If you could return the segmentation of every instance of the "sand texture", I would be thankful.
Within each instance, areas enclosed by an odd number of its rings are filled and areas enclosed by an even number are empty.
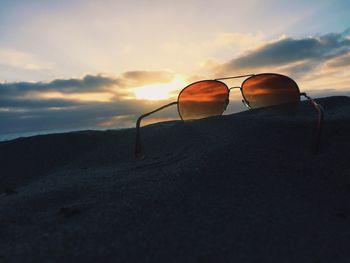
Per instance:
[[[179,121],[160,123],[142,128],[142,139],[147,157],[143,160],[135,160],[132,155],[136,129],[101,131],[89,131],[28,137],[0,143],[0,262],[286,262],[309,263],[350,262],[350,97],[330,97],[318,100],[326,111],[321,151],[315,156],[313,148],[317,114],[308,102],[302,102],[296,108],[276,107],[249,111],[184,123]]]

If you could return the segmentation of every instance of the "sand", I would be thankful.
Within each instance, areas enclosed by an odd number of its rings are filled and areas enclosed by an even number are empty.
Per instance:
[[[317,114],[307,102],[301,102],[296,109],[277,107],[249,111],[184,123],[179,121],[160,123],[142,128],[142,138],[147,156],[144,160],[135,160],[133,156],[135,129],[100,131],[87,131],[22,138],[0,143],[0,262],[315,262],[350,262],[350,139],[350,97],[331,97],[318,100],[326,112],[321,151],[315,156],[313,148]]]

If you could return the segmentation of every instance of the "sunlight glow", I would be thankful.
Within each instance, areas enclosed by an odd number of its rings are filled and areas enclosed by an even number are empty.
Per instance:
[[[76,101],[91,102],[110,102],[112,99],[114,95],[111,93],[104,92],[94,93],[75,93],[65,94],[60,92],[54,91],[51,91],[47,92],[43,92],[31,94],[31,96],[44,99],[63,99]]]
[[[15,108],[6,108],[0,107],[0,113],[2,112],[6,113],[4,112],[25,112],[29,111],[27,109]]]
[[[135,95],[136,99],[153,100],[160,100],[172,98],[174,91],[180,91],[181,89],[185,87],[185,80],[179,75],[174,78],[174,80],[168,83],[156,84],[146,85],[132,89],[132,91]]]

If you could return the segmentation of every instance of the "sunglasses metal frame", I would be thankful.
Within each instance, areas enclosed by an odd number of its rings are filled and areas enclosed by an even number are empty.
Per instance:
[[[322,106],[315,101],[309,96],[305,92],[301,92],[297,84],[294,80],[287,76],[281,74],[275,73],[261,73],[259,74],[251,74],[220,78],[204,80],[197,81],[190,84],[185,87],[180,91],[176,101],[165,105],[145,114],[141,115],[136,122],[136,139],[134,153],[136,158],[140,159],[145,157],[142,148],[140,130],[141,120],[146,117],[161,110],[174,105],[178,105],[177,106],[178,113],[182,121],[184,121],[179,109],[179,100],[181,93],[189,87],[197,83],[209,81],[213,81],[218,82],[224,85],[227,89],[227,96],[222,113],[217,116],[220,116],[225,111],[229,103],[230,90],[234,89],[240,89],[242,97],[242,101],[248,109],[253,109],[249,104],[249,102],[244,95],[243,90],[244,83],[248,80],[253,77],[264,75],[274,75],[282,77],[287,78],[293,82],[298,90],[299,96],[307,99],[311,104],[313,108],[317,111],[318,115],[318,119],[316,137],[314,147],[314,153],[318,153],[320,146],[321,134],[323,126],[324,118],[324,110]],[[229,88],[222,80],[236,79],[237,78],[247,78],[242,82],[241,86]]]

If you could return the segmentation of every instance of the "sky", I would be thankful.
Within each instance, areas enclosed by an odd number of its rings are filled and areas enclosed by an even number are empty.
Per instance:
[[[134,126],[137,116],[176,99],[179,91],[193,81],[253,73],[274,72],[284,74],[294,79],[302,90],[316,97],[336,95],[350,95],[350,15],[350,1],[303,0],[287,1],[268,0],[264,1],[252,0],[238,1],[160,0],[116,1],[102,0],[62,0],[58,1],[26,0],[0,0],[0,138],[9,138],[27,134],[35,134],[68,130],[125,128]],[[144,124],[165,120],[178,119],[177,109],[168,109],[145,120]],[[244,110],[239,93],[232,92],[227,113]],[[227,85],[241,85],[229,81]]]

